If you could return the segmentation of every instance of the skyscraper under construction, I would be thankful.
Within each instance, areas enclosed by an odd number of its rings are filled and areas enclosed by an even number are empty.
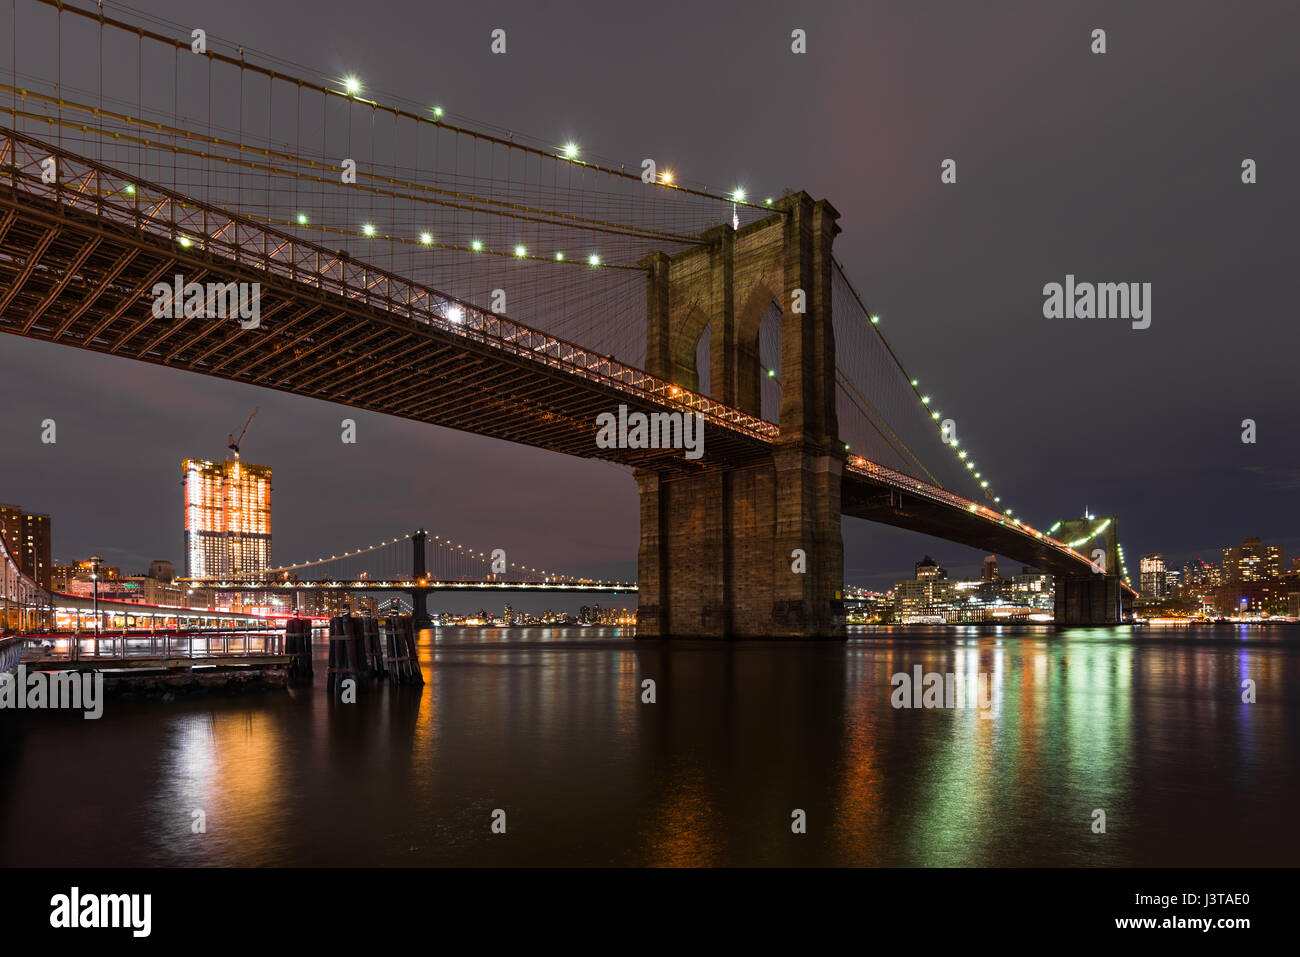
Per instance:
[[[272,468],[233,460],[219,462],[197,459],[185,459],[182,464],[184,489],[185,575],[192,578],[221,578],[254,574],[271,567],[271,527],[270,504]]]

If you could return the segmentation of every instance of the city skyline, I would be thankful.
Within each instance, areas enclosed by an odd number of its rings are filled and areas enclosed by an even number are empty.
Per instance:
[[[1198,564],[1211,570],[1215,585],[1278,579],[1281,574],[1300,570],[1300,558],[1293,557],[1289,567],[1286,562],[1284,544],[1262,544],[1262,537],[1246,537],[1242,546],[1220,546],[1217,550],[1223,560],[1217,565],[1197,556],[1178,561],[1167,561],[1164,552],[1142,554],[1133,585],[1143,597],[1161,597],[1174,591],[1185,573]],[[228,471],[239,466],[256,471],[257,483],[252,495],[257,500],[264,485],[266,494],[262,498],[265,514],[257,527],[270,528],[269,485],[273,467],[227,459],[221,463],[186,458],[183,464],[186,503],[190,500],[196,472],[202,472],[216,490],[208,489],[202,494],[205,501],[218,493]],[[939,577],[956,581],[997,580],[1000,566],[999,555],[981,553],[976,575],[963,574],[970,566],[964,563],[954,564],[952,575],[928,554],[915,565],[916,579],[926,578],[922,566],[929,566]],[[64,571],[74,564],[87,564],[82,557],[62,561],[59,556],[49,559],[51,523],[49,514],[25,515],[19,507],[0,505],[0,532],[5,518],[16,513],[21,524],[26,519],[39,519],[47,564],[56,571]],[[154,577],[154,567],[174,565],[170,558],[153,558],[148,571],[132,572],[135,577]],[[244,572],[257,572],[269,567],[269,535],[268,531],[265,559]],[[942,555],[944,549],[971,551],[953,543],[934,539]],[[22,563],[32,551],[29,544],[12,549]],[[191,503],[185,504],[186,540],[190,539]],[[846,580],[846,588],[872,590],[868,583]],[[227,572],[215,572],[196,575],[187,568],[185,577],[214,577]],[[524,598],[525,603],[537,604],[546,600]],[[1021,573],[1028,575],[1035,570],[1025,565]],[[475,599],[467,598],[457,604],[473,604]],[[897,589],[898,578],[888,590]],[[1014,565],[1010,558],[1001,561]]]
[[[199,472],[204,476],[203,487],[212,486],[204,495],[209,499],[219,493],[226,472],[238,465],[256,473],[256,482],[249,492],[256,500],[264,487],[264,517],[256,521],[258,528],[266,528],[265,555],[246,571],[257,571],[270,566],[270,482],[274,466],[241,462],[237,459],[218,462],[187,456],[182,462],[183,475],[180,502],[184,516],[183,525],[188,526],[194,506],[187,504]],[[942,555],[954,552],[963,557],[956,561],[946,557],[942,564],[956,572],[966,573],[973,570],[969,578],[978,578],[980,570],[992,558],[1013,566],[1014,560],[1001,556],[991,556],[980,550],[917,533],[903,532],[900,537],[924,544],[928,542],[930,549]],[[1201,561],[1220,567],[1228,561],[1228,553],[1235,548],[1240,553],[1241,546],[1208,546],[1183,555],[1162,551],[1143,554],[1139,562],[1139,571],[1131,583],[1145,593],[1143,564],[1149,556],[1166,560],[1169,569],[1180,573],[1185,566]],[[25,516],[43,521],[40,534],[47,561],[53,565],[66,565],[85,560],[95,548],[81,553],[60,553],[51,543],[57,540],[58,523],[52,522],[49,511],[42,513],[23,512],[20,507],[0,504],[0,510],[13,509],[20,519]],[[153,562],[164,561],[186,570],[185,575],[190,576],[187,564],[191,558],[187,547],[182,549],[179,563],[171,554],[156,554],[146,560],[143,552],[131,553],[119,544],[98,545],[99,550],[128,555],[120,563],[134,570],[130,574],[147,574],[143,570]],[[1281,555],[1287,551],[1287,539],[1277,539],[1264,547]],[[853,580],[846,574],[846,587],[867,587],[871,582]],[[891,573],[886,571],[875,575],[873,580],[877,582],[890,578]],[[1260,542],[1261,536],[1243,536],[1247,545]],[[187,543],[192,539],[191,533],[187,527],[182,533]],[[202,575],[224,575],[227,570],[215,570]],[[16,556],[23,553],[23,547],[13,548]],[[1294,546],[1296,553],[1300,553],[1300,538]],[[1276,561],[1285,570],[1285,561],[1279,557]],[[893,574],[892,581],[896,581],[899,568]],[[0,511],[0,524],[6,515]],[[893,529],[881,529],[886,532],[898,532]],[[635,560],[631,564],[634,578]],[[846,529],[853,524],[846,520]],[[299,557],[308,558],[307,551]],[[1222,562],[1210,561],[1221,558]]]

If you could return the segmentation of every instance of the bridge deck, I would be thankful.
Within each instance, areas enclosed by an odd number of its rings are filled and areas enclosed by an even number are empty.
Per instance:
[[[8,165],[0,185],[0,331],[205,374],[583,457],[597,457],[633,466],[692,472],[764,453],[776,426],[569,343],[316,245],[256,224],[1,128],[0,154]],[[705,418],[704,457],[688,461],[679,449],[598,449],[596,418],[622,404],[631,412],[697,412]],[[259,326],[245,330],[232,318],[152,316],[154,284],[172,284],[177,274],[187,283],[257,283],[261,289]],[[40,160],[58,155],[61,181],[56,185],[42,183]]]

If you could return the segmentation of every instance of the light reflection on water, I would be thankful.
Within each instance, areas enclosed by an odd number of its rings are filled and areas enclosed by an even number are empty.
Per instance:
[[[0,713],[0,863],[8,865],[533,865],[560,864],[715,865],[1293,865],[1300,860],[1300,838],[1290,822],[1300,777],[1300,629],[1233,627],[1053,630],[1045,625],[961,628],[853,629],[848,642],[637,642],[613,628],[444,629],[420,635],[424,688],[373,685],[351,706],[326,697],[324,647],[318,646],[316,685],[283,692],[141,701],[113,698],[97,723],[60,713]],[[991,676],[993,719],[976,710],[894,709],[890,677],[919,665],[927,672]],[[491,834],[492,811],[506,810],[508,834]],[[808,834],[791,834],[792,810],[806,811]],[[1256,682],[1256,703],[1241,703],[1242,679]],[[656,681],[657,703],[640,702],[645,678]],[[1106,812],[1106,834],[1091,832],[1096,809]]]

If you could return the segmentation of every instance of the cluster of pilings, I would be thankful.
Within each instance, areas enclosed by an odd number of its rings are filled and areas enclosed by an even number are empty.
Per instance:
[[[423,684],[423,675],[419,666],[415,633],[410,616],[394,616],[379,618],[352,616],[338,616],[331,619],[329,634],[328,687],[333,692],[346,678],[354,678],[360,685],[360,679],[382,677],[395,684]]]

